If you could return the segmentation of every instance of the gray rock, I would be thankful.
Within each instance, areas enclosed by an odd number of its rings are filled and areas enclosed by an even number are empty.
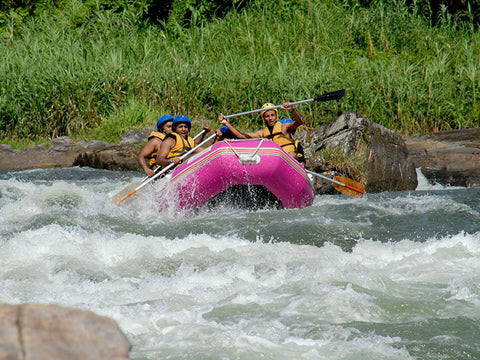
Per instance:
[[[136,160],[136,157],[140,149],[138,145],[134,143],[114,144],[94,140],[89,142],[84,141],[78,142],[74,142],[70,137],[61,137],[53,140],[51,147],[47,147],[45,143],[28,149],[16,150],[8,146],[4,146],[0,147],[0,168],[5,169],[17,169],[19,170],[37,168],[51,168],[81,166],[114,170],[136,171],[141,169]]]
[[[107,317],[99,316],[91,312],[67,308],[54,305],[29,304],[21,305],[10,305],[0,304],[0,359],[9,360],[33,359],[40,360],[92,360],[103,359],[122,360],[129,359],[130,343],[115,322]]]
[[[5,360],[18,360],[23,359],[23,351],[20,340],[20,332],[18,326],[18,314],[19,312],[18,307],[0,304],[0,359]]]
[[[148,136],[153,130],[157,130],[155,126],[151,126],[145,128],[141,130],[132,130],[128,131],[121,136],[120,142],[121,144],[126,143],[140,143],[146,140]]]
[[[480,128],[454,130],[420,135],[411,136],[406,139],[406,143],[410,156],[416,167],[421,168],[421,170],[430,183],[437,183],[445,185],[472,187],[480,187]]]
[[[6,144],[0,144],[0,152],[5,153],[13,153],[14,151],[14,149],[12,145]]]
[[[127,143],[125,144],[104,146],[93,150],[89,149],[78,154],[74,161],[72,166],[86,166],[96,168],[118,171],[138,171],[142,170],[137,161],[136,158],[140,149],[135,144]]]
[[[340,175],[348,177],[365,184],[367,192],[414,190],[417,185],[415,166],[408,156],[408,150],[402,137],[395,132],[364,118],[358,113],[348,112],[333,120],[324,126],[304,136],[304,144],[307,159],[309,159],[307,166],[314,171],[322,172],[327,169],[336,171]],[[340,158],[333,169],[325,166],[322,151],[328,151]],[[338,165],[339,161],[343,159],[343,165]]]
[[[52,147],[70,147],[75,145],[75,144],[71,138],[67,136],[62,136],[52,140]]]

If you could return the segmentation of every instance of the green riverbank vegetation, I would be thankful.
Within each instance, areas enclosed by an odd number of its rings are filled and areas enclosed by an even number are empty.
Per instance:
[[[232,114],[260,108],[265,101],[276,104],[313,98],[327,92],[345,88],[347,93],[342,100],[321,103],[313,102],[297,106],[308,128],[320,127],[343,112],[354,111],[403,135],[480,126],[480,37],[478,29],[478,2],[470,2],[468,9],[453,13],[443,4],[434,15],[427,1],[336,1],[326,0],[260,1],[232,1],[220,8],[215,1],[176,0],[161,8],[148,1],[132,3],[111,0],[97,1],[64,0],[53,6],[49,0],[38,1],[34,11],[27,6],[0,10],[0,141],[19,147],[65,135],[78,139],[118,142],[123,132],[154,124],[162,114],[185,114],[195,121],[194,131],[206,122],[216,129],[218,113]],[[231,119],[240,129],[249,130],[262,128],[259,114]]]

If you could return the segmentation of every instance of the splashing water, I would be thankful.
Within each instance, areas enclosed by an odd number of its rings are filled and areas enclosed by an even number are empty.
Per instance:
[[[202,210],[194,214],[164,214],[160,212],[154,184],[137,194],[135,200],[117,207],[110,199],[113,195],[127,185],[140,179],[142,174],[74,168],[24,171],[0,171],[0,302],[12,304],[27,303],[52,303],[87,310],[115,319],[132,344],[131,359],[471,359],[480,358],[480,230],[480,189],[452,188],[429,184],[421,177],[416,191],[369,194],[364,199],[353,199],[343,195],[316,196],[313,206],[304,209],[244,211],[221,203],[217,209]]]

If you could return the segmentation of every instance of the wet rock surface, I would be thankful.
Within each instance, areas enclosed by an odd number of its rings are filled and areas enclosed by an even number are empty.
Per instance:
[[[408,137],[406,143],[410,156],[416,167],[419,167],[427,179],[432,183],[438,183],[446,185],[470,187],[480,187],[480,128],[472,128],[468,129],[454,130]]]
[[[404,139],[397,133],[369,120],[363,118],[360,114],[353,112],[348,112],[333,120],[324,126],[305,135],[303,141],[306,151],[306,155],[309,160],[306,166],[317,172],[325,171],[322,151],[336,151],[344,154],[349,161],[349,170],[361,178],[355,179],[365,184],[367,192],[414,190],[417,185],[417,179],[415,166],[408,156],[408,151]],[[345,174],[348,178],[353,174]]]
[[[137,145],[132,143],[112,144],[99,141],[89,141],[74,142],[71,138],[65,136],[54,139],[50,147],[45,144],[41,144],[31,148],[15,150],[9,145],[0,145],[0,169],[13,169],[20,170],[38,168],[56,168],[78,166],[89,166],[95,168],[99,168],[113,170],[140,170],[135,157],[139,150]]]

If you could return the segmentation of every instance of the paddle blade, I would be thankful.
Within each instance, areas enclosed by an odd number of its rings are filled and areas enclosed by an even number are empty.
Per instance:
[[[337,100],[343,98],[345,94],[345,89],[341,89],[341,90],[334,91],[332,92],[326,93],[320,96],[315,98],[314,101],[326,101]]]
[[[355,181],[351,179],[340,176],[335,176],[334,179],[338,182],[343,183],[343,185],[341,185],[335,182],[333,182],[333,187],[338,191],[347,195],[354,197],[359,198],[363,197],[364,193],[365,185],[362,184]]]
[[[124,200],[123,198],[134,190],[144,182],[142,181],[138,181],[128,185],[124,188],[114,195],[113,195],[111,199],[117,204]]]

